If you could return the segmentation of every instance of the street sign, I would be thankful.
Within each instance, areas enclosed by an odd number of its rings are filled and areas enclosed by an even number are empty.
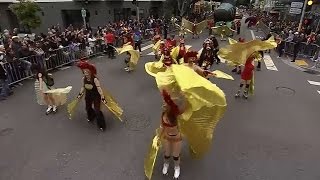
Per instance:
[[[275,2],[275,8],[273,9],[278,10],[282,10],[286,9],[285,4],[280,2]]]
[[[296,14],[297,15],[301,14],[302,10],[299,8],[290,8],[290,9],[289,13],[292,14]]]
[[[304,2],[292,2],[291,4],[291,8],[302,8],[304,4],[302,3]]]
[[[83,7],[81,11],[81,13],[83,18],[87,17],[86,16],[86,11]]]

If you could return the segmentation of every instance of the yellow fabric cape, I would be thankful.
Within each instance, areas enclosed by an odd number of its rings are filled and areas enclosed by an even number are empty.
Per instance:
[[[214,70],[216,71],[211,72],[217,75],[213,77],[217,78],[230,80],[234,80],[234,78],[230,75],[226,73],[219,70]]]
[[[53,97],[55,104],[53,105],[59,106],[64,105],[67,101],[67,97],[71,90],[72,90],[72,86],[69,86],[65,88],[59,88],[46,91],[45,93],[49,94]],[[35,84],[35,88],[37,103],[40,105],[48,105],[43,98],[42,92],[40,90],[40,86],[39,81],[36,81]]]
[[[154,54],[157,54],[158,50],[159,52],[160,45],[162,40],[159,40],[153,45],[152,50]]]
[[[177,65],[179,61],[179,64],[182,64],[183,62],[183,58],[177,59],[179,54],[180,46],[178,46],[174,47],[171,51],[171,53],[170,53],[172,58],[176,63]],[[185,45],[186,52],[188,52],[191,48],[193,46],[189,45]]]
[[[117,54],[122,54],[126,52],[130,53],[131,57],[130,55],[130,60],[129,64],[130,68],[135,68],[136,64],[137,66],[138,61],[140,58],[140,53],[136,50],[134,50],[133,46],[126,44],[121,48],[117,48],[116,51],[119,53]]]
[[[224,26],[220,26],[212,27],[213,32],[219,35],[223,38],[223,37],[232,35],[235,31],[227,26],[228,25],[222,25]]]
[[[224,114],[227,107],[225,95],[221,89],[206,79],[200,76],[192,69],[183,65],[175,65],[173,64],[163,72],[159,72],[154,75],[159,88],[174,89],[178,88],[185,98],[187,104],[184,113],[178,117],[178,126],[181,133],[187,140],[189,144],[192,157],[196,158],[200,158],[206,153],[207,153],[211,145],[215,128],[218,122]],[[159,146],[151,146],[150,150],[145,159],[145,175],[151,180],[155,159],[156,161],[156,155],[159,149]]]
[[[230,61],[236,65],[244,65],[249,56],[258,51],[261,51],[271,49],[277,47],[277,43],[275,41],[273,36],[268,39],[269,40],[264,41],[256,39],[248,42],[231,44],[219,49],[218,55],[222,58],[227,59],[225,60]]]
[[[123,113],[123,111],[121,107],[118,104],[113,97],[107,90],[103,89],[104,96],[107,103],[102,102],[119,120],[122,121],[121,117]],[[74,115],[74,113],[80,101],[81,98],[82,100],[82,96],[80,99],[76,98],[70,103],[68,104],[67,109],[69,115],[69,119],[72,119]]]
[[[197,34],[201,34],[203,31],[207,26],[207,20],[205,20],[199,23],[195,24],[191,22],[184,18],[182,18],[181,27],[183,27],[186,29],[184,30],[192,34],[193,32],[193,28],[194,24],[196,26],[195,29],[195,33]]]

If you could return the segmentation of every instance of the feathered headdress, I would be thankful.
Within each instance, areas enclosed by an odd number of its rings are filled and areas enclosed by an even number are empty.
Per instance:
[[[170,108],[169,109],[170,112],[174,114],[173,115],[177,116],[181,114],[179,109],[177,105],[175,103],[171,98],[171,97],[167,91],[166,90],[162,90],[162,94],[163,98],[166,103]]]
[[[96,67],[92,64],[87,61],[79,61],[81,62],[77,63],[77,65],[80,69],[85,70],[83,69],[87,69],[92,73],[90,74],[96,75],[97,73]]]
[[[185,53],[184,58],[184,62],[187,63],[188,63],[190,58],[196,58],[197,59],[198,52],[194,51],[187,51],[189,52]]]
[[[243,38],[239,38],[239,42],[243,43],[244,41],[245,43],[245,39]]]
[[[163,63],[168,66],[169,66],[173,63],[172,58],[170,52],[171,52],[170,49],[169,50],[166,46],[163,50],[164,60],[163,58]]]

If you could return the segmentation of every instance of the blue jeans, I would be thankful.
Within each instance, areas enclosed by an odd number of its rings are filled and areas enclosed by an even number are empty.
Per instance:
[[[9,96],[10,89],[9,87],[9,83],[7,79],[0,79],[0,87],[2,87],[1,90],[0,94],[0,98],[3,98]]]

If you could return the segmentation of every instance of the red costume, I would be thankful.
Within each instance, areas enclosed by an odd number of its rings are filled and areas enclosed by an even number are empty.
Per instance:
[[[241,79],[246,80],[251,80],[253,76],[254,64],[253,66],[252,62],[254,59],[253,57],[249,57],[246,62],[245,65],[245,66],[242,73],[241,74]]]
[[[180,42],[180,46],[179,50],[178,59],[182,58],[183,56],[184,58],[184,54],[185,56],[187,49],[186,51],[185,43],[184,39],[181,39]]]

